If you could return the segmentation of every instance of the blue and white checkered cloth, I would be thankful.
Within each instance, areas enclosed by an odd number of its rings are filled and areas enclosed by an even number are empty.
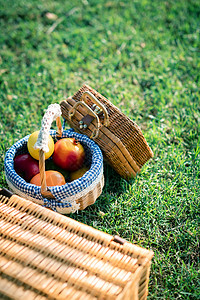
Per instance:
[[[14,157],[19,154],[26,153],[28,152],[27,147],[27,142],[30,135],[23,138],[17,142],[6,152],[4,164],[5,168],[5,172],[7,181],[13,186],[13,190],[18,190],[23,193],[39,201],[37,202],[43,201],[44,206],[52,208],[55,211],[57,207],[62,208],[70,207],[71,203],[66,199],[74,198],[78,194],[84,193],[84,190],[89,188],[94,182],[103,172],[103,156],[101,150],[97,144],[92,140],[86,136],[82,134],[77,133],[72,129],[67,130],[63,130],[62,138],[69,137],[73,137],[80,141],[83,146],[85,150],[87,159],[86,164],[90,165],[90,169],[80,178],[71,182],[68,182],[64,185],[60,186],[48,187],[55,199],[47,199],[42,196],[40,192],[40,187],[32,184],[28,183],[15,172],[14,167]],[[53,138],[57,135],[55,130],[50,130],[50,134]]]

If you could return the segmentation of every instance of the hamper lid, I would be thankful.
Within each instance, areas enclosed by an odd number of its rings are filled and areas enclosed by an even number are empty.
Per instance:
[[[145,299],[147,295],[150,265],[153,254],[153,252],[137,246],[118,237],[114,237],[91,227],[47,209],[21,197],[11,194],[0,189],[0,213],[1,217],[0,226],[1,237],[0,246],[0,297],[8,296],[12,299],[89,299],[93,300],[98,299],[124,299],[128,300]]]
[[[149,159],[153,157],[153,153],[146,140],[139,126],[117,108],[114,104],[88,85],[83,85],[73,96],[68,98],[60,103],[63,117],[66,119],[70,126],[74,128],[77,131],[85,134],[94,139],[94,140],[100,147],[104,155],[105,160],[123,177],[127,179],[134,176],[140,172],[141,168]]]

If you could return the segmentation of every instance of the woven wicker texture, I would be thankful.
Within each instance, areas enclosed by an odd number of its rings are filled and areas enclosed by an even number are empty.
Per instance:
[[[118,243],[112,236],[99,231],[93,228],[56,213],[27,200],[15,195],[8,197],[1,194],[0,202],[0,299],[7,299],[8,296],[12,299],[83,299],[127,299],[146,299],[148,289],[149,271],[153,252],[139,247],[127,242],[123,244]]]
[[[93,120],[87,129],[80,129],[79,121],[88,114],[88,110],[83,106],[79,106],[74,116],[70,120],[69,112],[76,103],[82,100],[84,93],[88,91],[98,99],[106,109],[109,117],[109,126],[102,126],[99,131],[99,135],[95,139],[95,141],[100,147],[103,152],[105,158],[110,165],[123,177],[127,179],[136,175],[136,173],[140,172],[141,167],[153,156],[153,153],[146,141],[139,127],[125,115],[114,105],[102,95],[87,85],[84,85],[75,95],[61,102],[61,106],[62,114],[69,124],[72,127],[77,131],[90,136],[95,129],[95,120]],[[92,100],[88,97],[87,104],[91,109],[93,104]]]
[[[63,130],[62,137],[74,137],[81,142],[84,147],[86,154],[85,164],[90,167],[89,171],[80,178],[71,182],[68,182],[62,186],[49,187],[49,189],[54,196],[54,199],[46,199],[41,193],[41,187],[32,185],[28,183],[16,173],[13,167],[13,161],[15,156],[22,153],[27,153],[27,143],[29,135],[18,141],[6,152],[4,164],[5,168],[6,181],[10,189],[16,194],[30,200],[55,210],[60,213],[67,214],[73,212],[72,207],[72,203],[76,210],[77,205],[80,210],[84,209],[95,202],[97,198],[101,195],[104,184],[103,167],[103,157],[99,146],[86,136],[75,133],[73,129],[68,130]],[[56,136],[56,130],[50,130],[50,134],[54,139]]]

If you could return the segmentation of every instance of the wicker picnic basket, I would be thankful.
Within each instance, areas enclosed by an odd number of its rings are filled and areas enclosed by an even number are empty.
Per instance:
[[[60,103],[63,117],[66,119],[70,126],[74,128],[78,132],[83,133],[95,140],[95,141],[100,147],[103,152],[105,160],[114,168],[116,172],[120,174],[123,178],[128,179],[134,176],[140,171],[142,166],[153,156],[153,153],[146,141],[140,129],[135,122],[131,120],[125,115],[113,104],[98,92],[87,85],[83,85],[73,97],[70,97]]]
[[[0,230],[1,234],[0,247],[0,299],[35,299],[39,300],[52,299],[93,300],[97,299],[116,300],[143,300],[147,298],[150,267],[153,252],[139,247],[116,236],[114,237],[62,215],[15,195],[11,195],[8,190],[0,189]]]
[[[104,185],[103,164],[103,157],[102,152],[97,144],[85,135],[77,133],[72,129],[67,130],[63,130],[60,119],[61,113],[61,109],[59,104],[51,104],[48,108],[42,120],[42,124],[36,147],[40,149],[39,162],[41,182],[41,187],[28,183],[14,171],[14,159],[16,155],[28,152],[27,147],[28,135],[17,142],[6,152],[4,163],[6,180],[10,189],[18,195],[59,212],[65,214],[81,210],[94,203],[101,193]],[[45,172],[45,154],[48,150],[48,137],[49,133],[55,140],[58,138],[65,138],[67,137],[74,138],[83,145],[86,155],[85,164],[88,166],[89,170],[80,178],[71,182],[67,182],[65,185],[59,186],[47,187]],[[53,120],[56,120],[58,130],[51,130],[50,128]]]

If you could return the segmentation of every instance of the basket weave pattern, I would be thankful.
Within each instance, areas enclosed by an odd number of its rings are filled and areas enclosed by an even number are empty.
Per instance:
[[[90,87],[85,84],[74,96],[63,101],[61,103],[62,114],[69,124],[79,132],[83,133],[90,136],[95,127],[95,122],[94,120],[86,130],[80,130],[79,123],[83,116],[89,112],[83,107],[79,107],[73,119],[70,121],[69,114],[70,109],[79,101],[80,101],[84,93],[88,91],[92,93],[104,106],[108,112],[110,125],[108,127],[102,126],[99,134],[95,141],[100,147],[103,152],[105,158],[108,162],[122,177],[127,178],[134,176],[139,172],[141,168],[153,155],[153,153],[146,141],[139,127],[106,98]],[[93,104],[89,98],[86,104],[91,108]]]
[[[64,214],[72,212],[72,204],[76,202],[78,209],[83,209],[94,203],[101,193],[104,185],[103,166],[103,159],[101,151],[95,143],[86,136],[75,133],[73,129],[69,130],[64,130],[61,137],[74,137],[82,142],[85,150],[87,159],[86,163],[91,164],[89,171],[83,175],[83,177],[61,186],[48,187],[55,199],[46,199],[41,193],[41,187],[28,183],[16,173],[13,167],[13,162],[15,155],[27,152],[27,141],[29,136],[27,136],[15,143],[6,153],[4,165],[5,165],[5,172],[6,178],[9,188],[17,194],[27,199],[34,201],[39,204],[43,205]],[[55,129],[50,131],[51,136],[55,138],[56,134]]]
[[[0,292],[1,300],[5,295],[13,299],[53,299],[119,299],[133,300],[140,299],[146,299],[147,295],[150,263],[154,252],[138,247],[126,241],[123,245],[116,242],[112,236],[102,232],[52,211],[46,209],[30,201],[14,195],[9,198],[5,196],[0,196],[0,232],[1,236],[0,245]]]

